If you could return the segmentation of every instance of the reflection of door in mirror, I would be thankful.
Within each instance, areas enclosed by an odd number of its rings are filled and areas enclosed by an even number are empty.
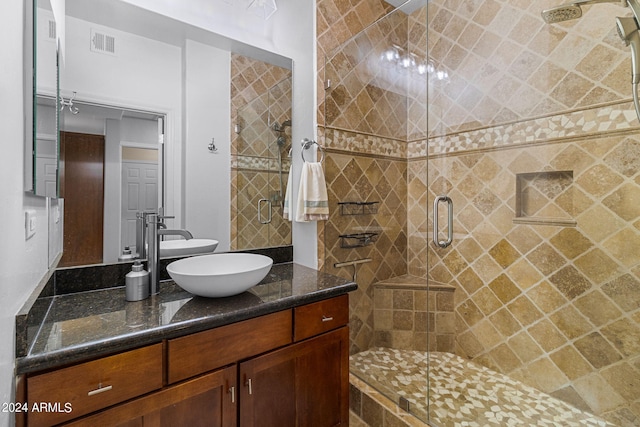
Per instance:
[[[231,60],[232,74],[232,154],[232,208],[231,249],[239,249],[286,245],[291,244],[291,223],[282,218],[283,202],[291,160],[288,156],[291,146],[291,71],[233,53]]]
[[[142,211],[155,211],[158,207],[158,150],[154,149],[122,146],[122,152],[121,207],[121,245],[124,251],[127,246],[132,254],[139,253],[136,244],[136,234],[137,212]]]
[[[64,166],[60,168],[61,190],[65,205],[64,216],[63,256],[60,262],[61,267],[69,266],[102,263],[103,232],[103,211],[105,143],[105,136],[70,132],[61,132],[60,159]]]

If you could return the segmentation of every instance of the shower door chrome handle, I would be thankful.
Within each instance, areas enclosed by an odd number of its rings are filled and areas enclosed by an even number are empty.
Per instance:
[[[272,219],[272,204],[270,200],[268,199],[263,198],[258,201],[257,206],[257,213],[258,221],[262,224],[267,224],[271,223]],[[268,206],[268,215],[266,220],[265,222],[262,218],[262,202],[266,202]]]
[[[445,248],[452,244],[453,236],[453,204],[452,199],[447,196],[439,196],[435,198],[433,208],[433,241],[436,246],[443,248]],[[448,222],[447,229],[448,235],[446,241],[441,241],[439,238],[439,231],[438,218],[439,206],[440,202],[447,202],[448,218]]]

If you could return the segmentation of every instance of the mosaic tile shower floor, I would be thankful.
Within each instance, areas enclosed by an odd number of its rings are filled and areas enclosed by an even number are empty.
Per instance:
[[[449,353],[433,352],[429,354],[425,352],[384,348],[374,348],[351,356],[350,369],[352,373],[398,403],[399,397],[404,397],[410,402],[411,412],[422,420],[427,420],[427,370],[430,364],[431,396],[431,422],[438,426],[550,426],[614,426],[608,422],[501,374]]]

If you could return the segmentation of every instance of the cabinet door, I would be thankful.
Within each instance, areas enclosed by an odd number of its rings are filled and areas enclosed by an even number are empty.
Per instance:
[[[344,327],[339,329],[267,354],[240,364],[241,395],[240,400],[240,427],[279,427],[283,426],[314,427],[328,427],[348,424],[348,328]]]
[[[96,414],[69,424],[69,426],[106,427],[120,426],[169,427],[180,426],[197,427],[201,426],[214,427],[235,427],[237,416],[236,375],[237,369],[235,365],[164,389],[132,401],[116,406]]]
[[[315,427],[344,426],[348,425],[349,395],[348,351],[349,339],[347,326],[332,332],[324,334],[310,340],[302,342],[296,356],[296,412],[297,426],[311,426]]]
[[[245,427],[253,426],[260,427],[284,427],[295,426],[295,354],[290,346],[240,364],[240,426]]]

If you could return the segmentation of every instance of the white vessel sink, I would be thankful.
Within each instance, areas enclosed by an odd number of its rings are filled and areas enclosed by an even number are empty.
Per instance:
[[[196,238],[185,240],[183,239],[160,241],[160,257],[169,257],[201,254],[213,252],[216,248],[218,244],[218,240],[208,239],[201,239]]]
[[[225,297],[239,294],[258,284],[269,272],[273,263],[272,259],[263,255],[244,253],[223,253],[219,254],[203,255],[183,259],[170,263],[167,267],[167,271],[171,277],[180,287],[193,294],[205,297]]]

